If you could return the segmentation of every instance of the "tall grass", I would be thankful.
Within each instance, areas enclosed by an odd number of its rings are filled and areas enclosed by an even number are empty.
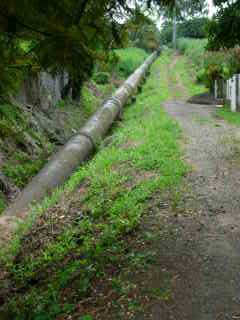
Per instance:
[[[149,198],[156,192],[162,192],[166,190],[175,190],[176,185],[180,184],[188,168],[182,157],[179,141],[181,134],[178,124],[170,118],[160,105],[170,97],[168,82],[168,66],[172,57],[163,54],[155,63],[152,68],[152,73],[137,100],[123,115],[124,124],[115,128],[113,142],[101,148],[92,161],[80,168],[70,179],[63,189],[54,194],[51,199],[45,200],[46,206],[42,212],[46,212],[47,206],[51,206],[50,210],[56,213],[62,205],[53,207],[54,202],[59,202],[60,195],[67,192],[69,201],[68,208],[73,208],[77,215],[70,225],[66,225],[59,236],[49,238],[36,252],[24,250],[24,256],[19,255],[20,259],[8,263],[9,273],[14,284],[24,289],[11,296],[3,308],[9,319],[55,319],[62,316],[67,318],[67,312],[77,311],[78,302],[86,298],[94,279],[102,278],[106,266],[113,264],[118,268],[120,255],[125,255],[128,244],[123,238],[138,226],[147,207]],[[85,180],[86,186],[84,194],[79,198],[80,193],[75,195],[69,193],[78,186],[82,186]],[[157,75],[160,69],[162,76]]]
[[[148,55],[144,50],[139,48],[130,47],[128,48],[115,50],[115,52],[118,58],[118,63],[117,63],[115,71],[120,77],[125,78],[135,71],[135,69],[141,65],[147,57]]]
[[[181,53],[187,56],[192,63],[196,68],[198,70],[202,68],[203,66],[204,57],[205,49],[207,43],[207,39],[197,39],[183,38],[179,38],[177,42],[177,47],[180,52]]]

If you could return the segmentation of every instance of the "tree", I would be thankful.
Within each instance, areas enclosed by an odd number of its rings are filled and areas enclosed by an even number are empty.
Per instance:
[[[177,24],[178,36],[179,38],[183,37],[188,38],[194,38],[199,39],[206,38],[207,36],[207,28],[209,21],[210,20],[206,17],[194,17],[194,18],[187,20],[178,22]],[[170,21],[166,21],[163,26],[161,32],[160,39],[161,43],[166,44],[170,43],[172,40],[172,24]]]
[[[0,47],[4,47],[4,63],[1,67],[0,74],[7,74],[14,64],[19,71],[20,65],[27,63],[30,69],[33,65],[38,65],[40,68],[52,73],[67,71],[70,77],[70,85],[74,99],[78,99],[82,82],[90,76],[92,71],[95,59],[104,59],[103,51],[108,49],[113,39],[121,37],[118,27],[117,15],[124,9],[128,9],[122,1],[107,0],[91,1],[81,0],[65,0],[61,1],[55,0],[48,1],[12,0],[7,1],[2,0],[0,6],[0,30],[2,35]],[[13,60],[9,59],[10,50],[25,41],[29,42],[30,50],[23,52],[20,50]],[[3,87],[1,93],[3,95]],[[4,83],[4,77],[2,79]]]
[[[173,48],[177,49],[176,48],[177,30],[177,24],[180,22],[185,21],[198,15],[206,14],[207,4],[205,0],[198,0],[200,1],[192,0],[193,1],[187,0],[173,0],[172,3],[165,7],[164,5],[163,10],[165,19],[169,22],[171,21],[172,27],[172,38]]]
[[[10,83],[14,84],[16,76],[20,78],[26,69],[33,69],[46,70],[54,74],[60,72],[67,71],[70,77],[70,79],[67,89],[71,89],[73,98],[79,100],[80,91],[83,81],[89,78],[92,72],[95,61],[104,59],[111,48],[121,45],[122,32],[126,31],[121,26],[120,20],[130,16],[134,13],[134,9],[129,5],[131,1],[119,0],[53,0],[49,1],[45,0],[1,0],[0,7],[0,31],[1,35],[0,40],[0,59],[0,98],[6,96],[6,89]],[[173,0],[137,0],[139,6],[164,5],[172,5]],[[22,43],[26,44],[24,49]]]
[[[214,2],[218,6],[218,10],[212,21],[209,23],[207,31],[208,31],[208,49],[213,50],[217,50],[221,48],[230,48],[236,45],[240,45],[240,32],[239,34],[240,26],[240,1],[225,1],[219,0]]]
[[[142,12],[140,8],[135,9],[135,13],[132,18],[128,20],[125,26],[126,29],[129,36],[130,41],[133,46],[141,48],[148,52],[151,52],[157,49],[160,45],[160,33],[155,23],[147,16]]]

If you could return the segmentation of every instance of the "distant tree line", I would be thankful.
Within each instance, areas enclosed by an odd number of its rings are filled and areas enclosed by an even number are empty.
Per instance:
[[[203,17],[197,18],[198,17],[176,23],[177,24],[176,29],[177,27],[177,32],[178,38],[186,37],[187,38],[195,38],[199,39],[206,38],[207,36],[207,28],[209,21],[208,17]],[[167,44],[171,43],[172,39],[173,28],[172,23],[171,21],[166,21],[162,28],[160,36],[160,40],[162,44]]]

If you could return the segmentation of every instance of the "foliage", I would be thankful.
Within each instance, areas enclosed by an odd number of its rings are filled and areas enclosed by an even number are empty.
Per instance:
[[[197,72],[197,79],[202,82],[204,82],[210,88],[213,80],[218,79],[226,79],[230,78],[234,74],[240,72],[240,48],[235,48],[227,50],[211,51],[206,51],[207,40],[203,39],[200,40],[183,38],[178,40],[178,48],[180,52],[186,55],[196,68]]]
[[[110,74],[106,72],[98,72],[93,75],[93,80],[98,84],[106,84],[110,82]]]
[[[218,109],[216,113],[217,117],[221,118],[225,120],[231,124],[233,124],[237,126],[240,126],[240,117],[239,112],[232,112],[229,105],[225,105],[224,107]]]
[[[46,156],[45,154],[38,157],[40,158],[36,160],[33,160],[28,158],[23,161],[20,163],[16,164],[15,161],[10,162],[10,161],[3,165],[2,170],[5,175],[10,178],[13,183],[17,186],[21,188],[22,188],[29,182],[31,178],[35,176],[46,162]]]
[[[96,0],[85,1],[65,0],[60,3],[58,0],[46,1],[36,1],[2,0],[0,7],[0,30],[1,34],[0,41],[0,97],[6,98],[9,88],[19,82],[25,71],[34,70],[46,70],[54,74],[65,71],[69,74],[70,78],[67,88],[75,100],[79,100],[82,83],[91,76],[96,61],[102,61],[106,60],[109,52],[114,48],[123,47],[128,36],[128,31],[121,19],[125,21],[135,13],[135,9],[127,1],[117,0]],[[138,0],[138,5],[142,7],[150,3],[169,5],[174,0],[160,0],[156,1]]]
[[[203,58],[203,67],[200,72],[200,78],[204,81],[209,87],[214,80],[219,79],[224,79],[226,80],[230,78],[235,74],[240,72],[240,48],[236,48],[231,49],[227,50],[211,51],[206,52]]]
[[[170,76],[170,79],[172,83],[176,83],[176,85],[179,81],[179,77],[183,86],[187,92],[187,96],[192,96],[203,93],[206,89],[205,86],[200,84],[195,81],[197,73],[197,69],[195,69],[191,63],[191,61],[188,56],[184,55],[178,59],[178,61],[175,66],[173,71]],[[183,91],[181,87],[176,86],[175,93],[174,93],[176,97],[180,97],[181,98],[183,93],[181,92]]]
[[[141,64],[147,55],[142,50],[131,48],[126,50],[126,54],[124,54],[124,48],[118,55],[113,52],[107,66],[105,65],[100,67],[111,69],[113,61],[116,63],[110,73],[100,71],[95,73],[92,80],[85,83],[82,90],[81,104],[82,108],[76,108],[70,99],[61,100],[54,111],[56,114],[52,116],[50,121],[53,121],[53,131],[49,132],[44,131],[37,119],[33,118],[35,115],[26,111],[20,107],[8,104],[0,104],[0,132],[1,136],[0,143],[1,152],[5,152],[4,161],[1,169],[13,184],[17,186],[21,189],[29,182],[31,178],[37,174],[55,148],[55,141],[51,137],[59,136],[58,130],[60,129],[64,139],[76,132],[86,119],[93,114],[104,98],[112,94],[115,89],[114,81],[110,81],[110,77],[118,77],[118,67],[127,65],[129,69],[121,71],[121,76],[132,72],[134,68]],[[62,113],[66,114],[63,127],[59,128],[58,118]],[[25,50],[29,50],[29,43],[21,43]],[[5,203],[0,203],[0,210],[5,207]],[[134,61],[137,65],[132,65],[131,60],[131,54]],[[33,148],[29,145],[29,141],[33,144]],[[33,124],[38,126],[32,128]]]
[[[8,94],[10,94],[18,89],[19,85],[24,73],[24,69],[20,71],[15,65],[16,61],[16,57],[22,55],[22,51],[20,49],[16,44],[11,42],[9,36],[0,33],[0,74],[1,72],[0,79],[0,99],[3,94],[6,96],[6,90]]]
[[[206,38],[207,34],[206,30],[208,21],[209,21],[207,17],[203,17],[199,18],[197,17],[192,19],[177,23],[177,26],[178,38],[190,38],[201,39]],[[164,25],[161,31],[160,39],[162,44],[169,44],[172,40],[172,32],[173,32],[171,23],[167,21]]]
[[[208,42],[204,39],[195,39],[183,38],[179,38],[177,42],[177,47],[180,52],[180,53],[185,54],[192,63],[196,69],[201,69],[203,65],[203,57],[205,53],[205,47],[207,43]]]
[[[176,41],[178,37],[177,32],[177,22],[181,21],[185,21],[191,17],[192,18],[197,14],[198,16],[206,13],[206,8],[207,2],[204,0],[199,1],[183,0],[175,0],[172,5],[173,6],[168,6],[164,13],[165,18],[168,24],[172,23],[172,45],[175,51],[177,46]]]
[[[60,4],[57,0],[43,3],[42,1],[28,1],[20,2],[16,0],[10,2],[3,0],[0,6],[0,29],[2,33],[0,40],[0,47],[4,46],[4,50],[0,50],[7,59],[1,59],[1,81],[3,81],[2,90],[7,84],[5,78],[9,73],[9,69],[15,64],[17,70],[26,64],[31,68],[35,65],[50,72],[55,73],[65,70],[69,75],[74,98],[78,96],[83,81],[90,77],[95,59],[105,59],[104,50],[108,50],[111,45],[118,45],[121,41],[121,29],[115,17],[120,11],[125,9],[126,5],[120,1],[111,0],[91,1],[82,0],[77,2],[73,0],[67,0]],[[31,50],[26,51],[26,45],[22,51],[20,44],[27,41],[32,42]],[[117,39],[118,43],[113,41]]]
[[[154,0],[151,2],[157,5],[158,5],[161,10],[161,12],[164,16],[165,18],[172,19],[173,15],[176,15],[178,21],[185,20],[186,18],[193,17],[200,14],[204,14],[206,13],[207,5],[207,1],[203,0],[182,0],[164,1]]]
[[[59,125],[55,119],[51,119],[54,129],[50,132],[44,131],[37,119],[33,120],[32,115],[20,107],[8,104],[0,104],[0,136],[1,134],[0,144],[1,152],[4,153],[4,161],[1,167],[2,172],[8,177],[12,183],[21,188],[23,188],[30,180],[43,166],[54,149],[55,145],[52,141],[51,132],[58,135]],[[87,84],[83,88],[82,102],[83,110],[76,110],[76,106],[71,105],[70,101],[61,101],[57,107],[61,110],[56,110],[57,114],[61,114],[62,110],[68,115],[63,128],[61,125],[61,131],[67,137],[73,133],[73,130],[77,130],[82,123],[96,110],[104,96],[107,85],[99,91],[99,97],[96,97],[93,91],[87,88]],[[37,123],[37,127],[32,127],[33,123]],[[109,90],[113,91],[113,86]]]
[[[138,48],[128,48],[124,49],[119,49],[115,51],[116,55],[120,58],[115,68],[115,70],[116,74],[123,78],[125,78],[135,71],[135,69],[141,65],[147,57],[147,53],[142,49]]]
[[[239,31],[240,27],[240,0],[234,1],[220,1],[215,1],[218,6],[218,10],[213,20],[209,22],[208,29],[208,48],[212,50],[217,50],[221,48],[231,48],[237,45],[240,45],[240,35]]]
[[[5,309],[14,319],[29,318],[54,319],[58,315],[63,315],[88,292],[92,279],[102,277],[105,266],[118,261],[118,256],[125,251],[126,241],[122,241],[122,237],[136,228],[140,221],[148,199],[155,192],[173,188],[180,183],[187,170],[178,143],[180,132],[178,125],[158,105],[169,98],[169,90],[166,80],[168,73],[167,65],[171,58],[165,55],[155,63],[154,69],[161,70],[162,75],[160,79],[157,72],[152,73],[137,101],[123,116],[125,125],[117,128],[114,134],[114,141],[109,145],[101,149],[92,162],[78,170],[71,178],[64,189],[68,192],[87,181],[86,191],[80,200],[77,192],[77,199],[69,197],[69,206],[85,213],[65,228],[62,233],[45,243],[44,247],[33,254],[26,255],[9,265],[12,277],[12,281],[23,289],[19,296],[14,294]],[[58,201],[61,194],[58,190],[58,194],[54,194],[52,200],[48,200],[48,205]],[[39,210],[46,212],[46,206]],[[60,210],[57,205],[53,210]]]
[[[139,10],[137,10],[135,14],[132,19],[131,19],[126,23],[126,27],[128,31],[130,40],[132,44],[132,46],[144,49],[147,52],[151,52],[159,48],[160,44],[160,33],[156,25],[152,20],[147,17]]]
[[[0,213],[4,211],[4,210],[7,206],[6,200],[2,192],[0,192]]]

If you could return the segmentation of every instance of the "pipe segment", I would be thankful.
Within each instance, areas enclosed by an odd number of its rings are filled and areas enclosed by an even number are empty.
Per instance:
[[[102,139],[115,120],[121,112],[121,110],[131,96],[134,95],[142,81],[145,78],[150,66],[156,58],[158,53],[154,51],[145,61],[124,83],[122,86],[117,89],[114,96],[108,99],[90,119],[86,123],[81,129],[78,134],[74,136],[57,152],[24,189],[14,203],[7,209],[5,211],[2,216],[13,216],[15,215],[24,218],[29,211],[29,206],[35,202],[41,200],[55,188],[63,184],[77,168],[80,164],[84,162],[94,150],[98,144]],[[0,218],[0,225],[1,223],[1,216]]]

